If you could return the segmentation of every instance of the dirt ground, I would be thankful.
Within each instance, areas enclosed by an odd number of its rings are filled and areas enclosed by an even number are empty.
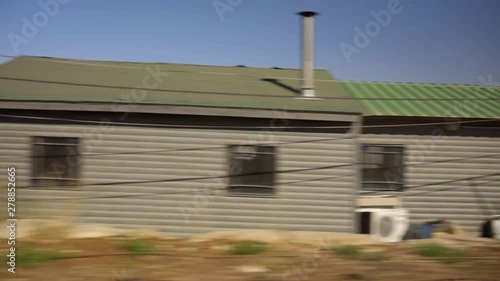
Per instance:
[[[0,280],[75,281],[81,280],[104,281],[116,280],[123,281],[150,281],[159,280],[192,281],[251,280],[259,281],[286,280],[334,281],[339,280],[364,281],[423,280],[500,280],[500,248],[497,243],[493,246],[475,246],[467,249],[468,255],[463,261],[455,263],[443,263],[427,258],[423,258],[414,253],[412,244],[383,245],[365,246],[366,250],[384,253],[388,259],[368,261],[353,260],[327,251],[312,247],[268,244],[265,252],[254,255],[235,255],[228,252],[234,242],[224,241],[208,241],[196,242],[180,239],[159,239],[149,240],[156,246],[154,251],[144,255],[139,255],[128,252],[121,247],[126,238],[112,237],[114,238],[69,239],[62,241],[29,242],[31,247],[61,250],[63,258],[32,265],[17,264],[15,274],[7,272],[7,265],[3,264],[4,269],[0,273]],[[1,248],[3,254],[7,248]]]

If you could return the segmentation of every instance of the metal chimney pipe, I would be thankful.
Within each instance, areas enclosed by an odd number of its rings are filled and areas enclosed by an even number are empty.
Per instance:
[[[319,14],[313,11],[312,11],[302,11],[297,14],[303,17],[303,79],[301,94],[302,97],[315,97],[314,80],[314,16]]]

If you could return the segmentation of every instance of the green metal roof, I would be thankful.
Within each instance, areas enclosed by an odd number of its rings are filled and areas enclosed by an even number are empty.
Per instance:
[[[315,84],[317,96],[322,99],[298,99],[301,81],[301,70],[295,69],[213,66],[160,63],[111,62],[24,56],[0,65],[0,100],[87,102],[116,102],[146,104],[179,105],[189,105],[207,107],[270,109],[283,109],[308,112],[357,114],[362,112],[366,116],[393,116],[449,118],[500,118],[500,87],[488,87],[465,85],[454,85],[345,81],[335,80],[327,70],[315,70]],[[156,85],[155,75],[150,74],[156,72],[160,80]],[[145,88],[146,92],[135,90]]]
[[[317,96],[327,99],[305,99],[299,98],[301,71],[296,69],[286,69],[212,66],[159,63],[138,63],[77,60],[36,57],[20,57],[0,65],[0,100],[91,102],[116,102],[146,104],[185,105],[236,108],[284,109],[293,111],[360,114],[359,106],[339,83],[332,83],[333,77],[326,70],[315,70],[315,78],[319,80],[315,83]],[[146,92],[137,91],[133,88],[146,88]],[[157,81],[151,72],[157,72],[156,77],[162,81]],[[328,98],[342,98],[337,100]]]
[[[467,85],[420,84],[404,83],[398,83],[341,81],[342,85],[350,92],[353,97],[357,98],[365,116],[397,116],[420,117],[477,118],[500,118],[500,87],[487,87]]]

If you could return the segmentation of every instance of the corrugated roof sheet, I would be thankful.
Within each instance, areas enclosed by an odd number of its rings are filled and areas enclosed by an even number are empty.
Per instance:
[[[211,66],[157,63],[134,63],[76,60],[34,57],[21,57],[0,65],[0,100],[68,101],[79,102],[115,102],[151,104],[186,105],[241,108],[276,109],[317,112],[360,113],[360,107],[340,84],[332,83],[333,77],[326,70],[316,70],[315,75],[317,96],[327,99],[312,100],[299,98],[301,72],[296,69],[285,69]],[[148,68],[155,72],[160,70],[162,81],[155,85],[155,77],[149,73]],[[148,88],[147,92],[132,92],[134,88]],[[156,86],[150,88],[143,82],[147,79],[146,83]],[[328,98],[343,98],[338,100]],[[136,98],[130,96],[134,93]]]
[[[500,87],[488,87],[464,85],[421,84],[401,83],[368,82],[341,81],[342,85],[350,92],[353,97],[357,98],[365,116],[397,116],[420,117],[477,118],[500,118]]]

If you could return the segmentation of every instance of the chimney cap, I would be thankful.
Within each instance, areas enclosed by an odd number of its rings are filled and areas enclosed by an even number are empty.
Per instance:
[[[304,17],[311,17],[317,15],[319,15],[319,13],[312,11],[302,11],[300,12],[299,12],[296,14]]]

